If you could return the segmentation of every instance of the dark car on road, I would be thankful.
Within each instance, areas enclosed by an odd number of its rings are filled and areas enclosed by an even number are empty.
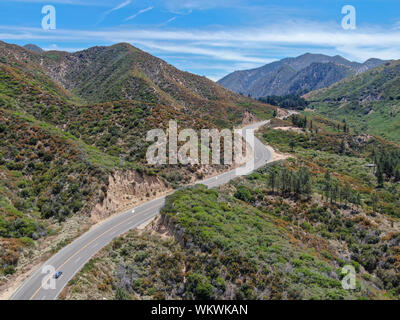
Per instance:
[[[58,271],[54,274],[54,278],[57,279],[62,275],[62,271]]]

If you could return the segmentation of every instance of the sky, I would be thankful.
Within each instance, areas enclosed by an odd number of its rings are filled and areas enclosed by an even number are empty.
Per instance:
[[[400,59],[400,0],[394,0],[239,0],[99,0],[0,0],[0,40],[21,45],[33,43],[47,50],[61,50],[74,52],[98,45],[110,45],[120,42],[127,42],[166,61],[180,69],[205,76],[215,81],[236,70],[251,69],[287,57],[294,57],[308,52],[342,56],[353,61],[363,62],[369,58]],[[342,20],[346,15],[341,12],[344,5],[351,5],[355,8],[356,29],[343,29]],[[44,30],[41,23],[47,12],[42,14],[42,7],[50,5],[55,8],[55,29]]]

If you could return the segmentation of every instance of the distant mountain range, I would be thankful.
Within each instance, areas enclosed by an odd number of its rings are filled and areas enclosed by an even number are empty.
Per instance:
[[[315,54],[307,53],[295,58],[288,58],[268,64],[259,68],[241,71],[236,71],[219,80],[218,83],[232,91],[256,98],[274,95],[299,94],[304,94],[310,91],[327,87],[347,77],[361,73],[381,65],[386,62],[378,59],[370,59],[363,63],[352,62],[338,55],[333,57],[321,54]]]
[[[26,49],[37,52],[44,52],[44,50],[38,46],[34,44],[29,44],[22,46]]]

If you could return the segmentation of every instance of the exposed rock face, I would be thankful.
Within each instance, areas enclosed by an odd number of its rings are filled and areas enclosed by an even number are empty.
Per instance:
[[[171,190],[163,180],[156,176],[143,175],[135,171],[128,171],[126,172],[116,172],[112,175],[109,176],[109,183],[106,196],[103,200],[103,202],[96,205],[91,212],[91,216],[92,220],[97,221],[104,219],[112,214],[134,206],[142,202],[148,201],[151,198],[156,198]]]
[[[132,208],[140,204],[156,198],[161,197],[174,189],[165,181],[159,177],[142,174],[136,171],[130,171],[122,172],[118,171],[109,176],[107,190],[99,191],[104,198],[102,202],[96,204],[90,214],[91,220],[95,223],[105,219],[112,215]],[[231,165],[204,165],[193,168],[194,172],[186,182],[190,184],[194,183],[198,180],[205,179],[222,173],[230,169],[236,168],[243,163],[234,163]],[[251,157],[250,147],[246,144],[242,147],[247,147],[247,152],[243,151],[245,155],[243,162],[249,161]]]
[[[363,145],[369,142],[373,137],[371,135],[367,134],[361,134],[353,138],[354,143],[361,145]]]
[[[243,117],[242,124],[245,125],[251,124],[256,122],[260,121],[255,115],[248,110],[246,108],[243,113]]]

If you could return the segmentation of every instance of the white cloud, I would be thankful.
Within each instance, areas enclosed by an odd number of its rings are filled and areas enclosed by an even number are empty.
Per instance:
[[[131,0],[128,0],[124,2],[111,9],[110,12],[112,12],[120,9],[130,4],[131,2]]]
[[[52,44],[47,47],[41,48],[46,51],[51,51],[53,50],[58,51],[75,52],[80,51],[85,49],[83,48],[78,48],[64,47],[60,47],[56,44]]]
[[[176,20],[177,17],[175,17],[177,16],[173,17],[162,23],[156,26],[160,27],[163,26],[164,26],[175,20]]]
[[[391,29],[385,30],[377,28],[359,29],[352,31],[346,31],[329,24],[296,24],[294,21],[279,25],[269,25],[264,27],[252,28],[222,29],[207,30],[187,29],[183,30],[174,28],[152,29],[121,27],[114,29],[82,30],[69,30],[57,29],[50,32],[37,28],[27,28],[11,26],[0,26],[0,39],[7,40],[18,40],[25,39],[31,42],[37,40],[45,40],[60,44],[64,42],[73,43],[91,43],[89,44],[128,42],[137,45],[153,54],[160,55],[164,57],[174,55],[189,56],[188,61],[209,61],[210,69],[214,65],[231,63],[231,68],[237,68],[240,62],[244,68],[258,66],[286,56],[295,56],[305,52],[310,52],[330,54],[340,54],[352,60],[363,61],[372,57],[386,59],[400,59],[400,30]],[[217,71],[218,67],[213,69]]]
[[[202,10],[216,8],[222,8],[226,7],[230,8],[240,6],[238,5],[246,3],[246,1],[242,0],[184,0],[186,1],[178,0],[169,0],[167,1],[161,1],[168,9],[174,12],[178,12],[180,10]]]
[[[140,10],[135,14],[125,19],[125,21],[127,21],[131,20],[135,18],[141,14],[142,14],[149,11],[153,9],[155,7],[149,6],[151,7],[148,7],[144,9]]]
[[[195,55],[212,57],[218,60],[239,61],[245,62],[262,63],[267,63],[272,62],[272,60],[258,57],[253,57],[234,52],[233,50],[221,50],[209,49],[183,44],[172,45],[166,44],[162,44],[146,41],[135,41],[135,43],[140,44],[149,48],[159,50],[165,52],[173,52]]]
[[[103,14],[100,19],[98,23],[102,22],[107,16],[113,12],[121,9],[125,7],[131,3],[131,0],[127,0],[127,1],[121,3],[115,7],[103,13]]]

